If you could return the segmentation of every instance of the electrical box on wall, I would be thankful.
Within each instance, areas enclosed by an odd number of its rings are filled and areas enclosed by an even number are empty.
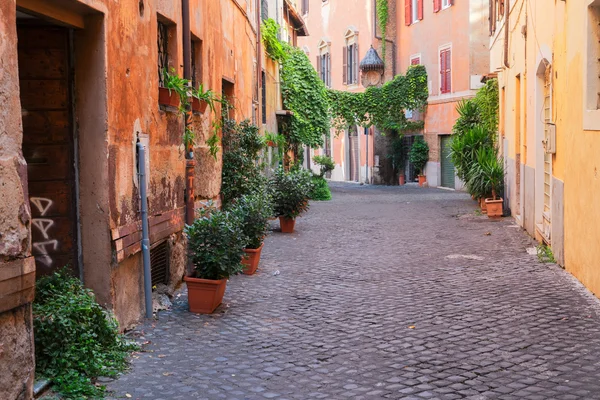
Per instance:
[[[552,123],[546,123],[546,136],[543,142],[544,149],[546,153],[551,154],[556,154],[556,125]]]

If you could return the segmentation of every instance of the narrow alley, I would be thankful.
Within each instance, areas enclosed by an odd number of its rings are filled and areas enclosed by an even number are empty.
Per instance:
[[[295,234],[282,235],[277,224],[266,240],[261,264],[255,276],[236,276],[231,279],[222,305],[213,315],[199,315],[188,312],[185,291],[180,292],[172,310],[160,312],[157,321],[140,325],[131,335],[144,344],[144,352],[135,354],[130,371],[107,385],[110,398],[157,399],[378,399],[459,399],[600,399],[600,310],[598,300],[574,278],[555,264],[541,264],[536,255],[526,252],[537,245],[509,217],[494,221],[476,213],[476,205],[466,193],[414,187],[379,187],[332,183],[333,201],[311,203],[310,211],[298,221]]]

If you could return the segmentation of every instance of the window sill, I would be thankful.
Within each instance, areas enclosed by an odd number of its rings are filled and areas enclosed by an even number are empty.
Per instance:
[[[584,131],[600,131],[600,110],[592,110],[584,109],[583,128]]]

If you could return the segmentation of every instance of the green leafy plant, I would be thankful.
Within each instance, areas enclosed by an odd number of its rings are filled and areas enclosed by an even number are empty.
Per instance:
[[[329,172],[333,171],[335,168],[335,163],[331,157],[324,155],[318,155],[313,157],[313,162],[318,165],[320,166],[320,171],[318,176],[322,178],[323,177]]]
[[[536,250],[538,259],[541,263],[556,263],[552,250],[549,246],[544,243],[541,243],[536,246]]]
[[[197,99],[206,102],[213,113],[215,110],[215,103],[221,101],[217,95],[209,89],[205,91],[201,83],[198,88],[192,88],[190,80],[178,76],[176,71],[173,67],[169,73],[166,69],[163,71],[165,88],[169,89],[169,94],[173,91],[180,97],[180,104],[177,112],[184,117],[186,122],[182,139],[184,145],[186,149],[191,149],[195,144],[196,135],[192,127],[193,117],[193,113],[190,113],[192,99]],[[211,155],[216,158],[218,147],[214,145],[214,140],[218,127],[215,127],[213,134],[207,143],[210,148]]]
[[[424,168],[429,158],[429,146],[425,141],[422,136],[417,136],[411,148],[409,155],[410,162],[413,164],[415,171],[418,175],[422,175],[424,171]]]
[[[261,35],[263,44],[264,44],[267,55],[273,60],[280,63],[286,59],[288,55],[283,43],[279,39],[279,33],[281,28],[274,19],[268,18],[261,25]]]
[[[323,201],[327,201],[332,199],[332,195],[327,180],[321,176],[312,176],[312,189],[308,197],[312,200]]]
[[[504,182],[504,168],[500,159],[498,159],[497,154],[494,148],[484,147],[477,150],[475,162],[469,174],[469,179],[466,183],[470,193],[479,198],[486,198],[490,197],[496,200],[498,196],[501,196]]]
[[[270,180],[270,185],[273,189],[273,198],[275,215],[293,219],[309,209],[308,201],[312,188],[312,174],[308,171],[301,169],[293,169],[287,172],[282,168],[278,168]]]
[[[118,331],[117,322],[96,301],[92,291],[84,288],[80,280],[70,275],[69,271],[65,268],[53,274],[39,279],[36,284],[36,295],[33,305],[33,316],[37,375],[51,379],[55,385],[55,389],[65,398],[101,398],[105,387],[94,385],[94,379],[99,376],[113,377],[128,366],[127,359],[129,352],[140,349],[137,345],[128,342]]]
[[[268,231],[269,223],[269,219],[273,214],[273,206],[271,194],[264,187],[262,190],[258,190],[253,193],[245,195],[238,199],[232,208],[232,212],[236,214],[241,222],[241,228],[243,233],[248,239],[247,249],[257,249],[261,246]]]
[[[406,160],[405,154],[406,155],[404,142],[403,139],[403,135],[397,135],[392,138],[391,144],[388,150],[387,158],[391,160],[394,173],[398,174],[405,170],[404,169]]]
[[[490,134],[485,128],[480,125],[476,125],[467,130],[463,133],[453,135],[450,145],[450,157],[456,169],[457,176],[466,183],[469,179],[469,175],[476,161],[477,151],[483,148],[493,148],[494,144]]]
[[[258,161],[260,152],[263,148],[264,142],[257,127],[253,125],[247,120],[238,124],[235,120],[225,119],[223,123],[222,133],[223,153],[222,182],[221,192],[223,204],[226,207],[237,199],[246,194],[252,193],[257,188],[264,184],[266,179],[261,173],[261,169]]]
[[[386,47],[387,29],[389,18],[389,7],[388,0],[376,0],[376,10],[378,22],[379,27],[381,31],[382,43],[382,59],[385,64],[386,56]]]
[[[334,128],[341,131],[352,125],[375,126],[382,130],[394,130],[401,133],[421,129],[424,121],[407,121],[404,110],[422,110],[427,103],[428,94],[427,81],[427,73],[423,65],[410,66],[405,75],[398,75],[392,80],[379,87],[370,87],[361,93],[353,93],[334,90],[328,90],[328,95],[330,106],[330,113]]]
[[[216,280],[228,278],[241,272],[243,268],[241,261],[244,254],[244,249],[249,242],[242,229],[242,222],[239,215],[235,212],[218,210],[213,204],[209,204],[206,208],[200,211],[200,215],[193,224],[185,227],[184,232],[188,240],[189,256],[195,268],[195,278]]]
[[[292,115],[288,118],[287,122],[281,124],[283,133],[287,139],[288,147],[296,151],[302,145],[313,147],[322,147],[324,135],[329,132],[330,126],[329,103],[326,88],[304,52],[300,49],[289,47],[286,43],[288,55],[284,60],[280,71],[281,81],[281,88],[284,108],[291,111]]]

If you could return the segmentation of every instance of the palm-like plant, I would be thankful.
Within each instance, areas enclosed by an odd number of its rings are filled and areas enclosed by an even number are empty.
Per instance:
[[[488,148],[493,149],[493,140],[488,130],[481,126],[475,126],[466,131],[462,134],[455,134],[452,139],[450,157],[456,169],[458,177],[466,183],[469,179],[469,174],[476,161],[477,151],[481,149]]]
[[[485,147],[480,149],[476,153],[476,159],[471,171],[467,182],[467,186],[470,192],[477,197],[484,198],[491,196],[494,201],[502,194],[504,179],[504,168],[502,162],[498,157],[495,149],[491,147]]]

